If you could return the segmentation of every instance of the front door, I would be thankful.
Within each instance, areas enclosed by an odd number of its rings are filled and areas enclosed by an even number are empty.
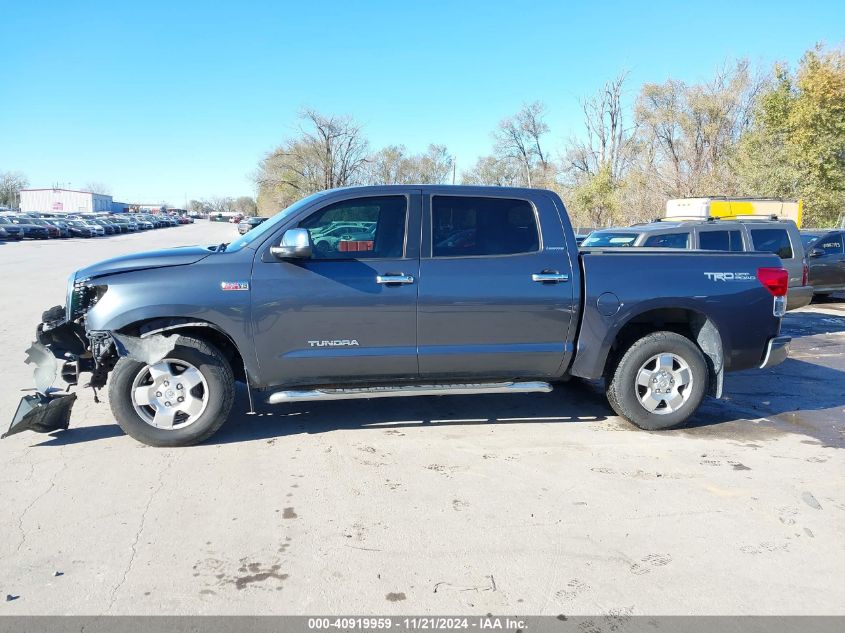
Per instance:
[[[421,260],[418,329],[420,373],[424,378],[450,380],[557,376],[563,363],[572,353],[570,326],[577,308],[577,290],[558,213],[549,198],[537,195],[534,200],[496,197],[433,195],[425,201],[424,256]]]
[[[375,382],[399,378],[416,379],[418,375],[416,348],[416,315],[419,268],[419,234],[420,194],[413,192],[405,194],[357,197],[328,204],[312,212],[296,225],[309,230],[314,244],[313,257],[305,260],[277,261],[256,259],[252,280],[252,321],[258,359],[265,385],[311,385],[358,382]]]

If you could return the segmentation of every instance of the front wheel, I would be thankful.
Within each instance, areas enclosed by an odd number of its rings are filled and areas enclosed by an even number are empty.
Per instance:
[[[701,350],[689,339],[675,332],[659,331],[645,336],[636,341],[628,348],[607,378],[606,393],[609,403],[616,413],[643,429],[650,430],[660,430],[677,426],[689,418],[698,408],[706,391],[708,376],[707,365]]]
[[[174,348],[163,360],[150,365],[124,357],[117,362],[111,376],[109,387],[109,398],[113,414],[124,431],[133,438],[147,445],[162,447],[188,446],[204,441],[216,432],[228,418],[234,399],[234,378],[228,362],[216,348],[201,340],[192,337],[180,336]]]

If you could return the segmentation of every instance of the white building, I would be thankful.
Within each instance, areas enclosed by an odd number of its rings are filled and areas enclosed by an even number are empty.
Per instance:
[[[97,212],[110,212],[112,208],[112,196],[89,192],[61,189],[26,189],[20,191],[20,211],[25,212],[64,212],[68,213]]]

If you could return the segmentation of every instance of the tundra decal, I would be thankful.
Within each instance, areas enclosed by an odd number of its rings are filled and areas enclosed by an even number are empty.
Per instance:
[[[342,340],[309,340],[308,342],[309,346],[313,347],[340,346],[359,346],[358,340],[352,339],[344,339]]]
[[[752,281],[756,280],[756,276],[747,272],[704,272],[704,274],[710,281]]]

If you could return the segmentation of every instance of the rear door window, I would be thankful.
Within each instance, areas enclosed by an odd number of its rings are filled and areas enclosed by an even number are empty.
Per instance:
[[[687,232],[675,233],[657,235],[653,235],[647,238],[643,246],[648,247],[670,248],[685,249],[689,247],[690,234]]]
[[[814,246],[814,248],[819,248],[824,251],[825,255],[835,255],[843,253],[843,234],[834,233],[823,237]]]
[[[787,231],[785,229],[773,228],[759,229],[755,228],[750,230],[752,240],[755,251],[772,253],[777,255],[782,259],[791,259],[793,256],[793,252]]]
[[[699,248],[703,250],[714,250],[739,252],[743,251],[743,245],[741,231],[725,231],[703,231],[699,233]]]
[[[539,231],[533,206],[525,200],[512,199],[437,195],[432,197],[432,253],[434,257],[493,256],[535,252],[539,250]]]

